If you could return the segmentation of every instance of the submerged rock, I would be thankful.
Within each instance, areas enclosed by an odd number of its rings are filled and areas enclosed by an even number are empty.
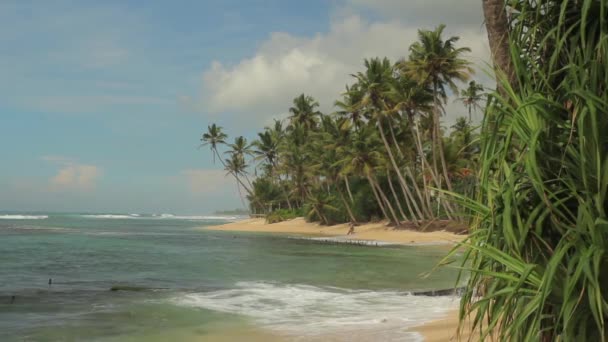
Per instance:
[[[118,285],[117,285],[116,286],[112,286],[110,289],[110,291],[129,291],[138,292],[150,290],[153,290],[153,288],[138,286]]]

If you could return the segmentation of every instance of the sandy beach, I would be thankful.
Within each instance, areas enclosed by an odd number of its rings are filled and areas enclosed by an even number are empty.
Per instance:
[[[464,239],[467,235],[460,235],[445,231],[422,232],[409,230],[398,230],[388,227],[384,222],[362,224],[355,228],[355,234],[346,236],[349,229],[348,224],[342,224],[330,226],[324,226],[314,223],[307,222],[302,218],[298,218],[282,222],[271,224],[267,224],[263,218],[252,218],[221,225],[202,227],[201,229],[228,231],[255,232],[280,233],[287,233],[304,235],[308,236],[339,237],[352,240],[385,242],[399,244],[454,244]]]
[[[456,341],[460,340],[456,336],[458,325],[458,310],[453,310],[448,313],[445,318],[429,322],[413,329],[415,331],[419,333],[423,336],[425,342],[441,342]],[[467,340],[466,336],[461,336],[461,340]]]

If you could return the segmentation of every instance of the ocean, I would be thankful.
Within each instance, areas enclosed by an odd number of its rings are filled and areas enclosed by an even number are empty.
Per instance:
[[[440,316],[458,303],[451,297],[412,296],[411,291],[454,287],[456,271],[444,268],[430,274],[425,274],[447,253],[443,247],[374,247],[328,244],[293,237],[288,234],[239,233],[205,230],[199,227],[221,224],[238,219],[234,217],[114,214],[0,213],[0,341],[214,341],[251,340],[318,341],[352,341],[356,340],[415,341],[420,337],[408,328]]]

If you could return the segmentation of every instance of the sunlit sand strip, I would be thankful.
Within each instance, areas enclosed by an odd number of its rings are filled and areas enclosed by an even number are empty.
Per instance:
[[[291,220],[272,224],[266,224],[264,219],[260,218],[248,219],[221,225],[202,227],[201,229],[228,231],[255,232],[280,233],[288,233],[315,237],[332,238],[336,240],[326,240],[329,241],[362,241],[363,244],[367,243],[375,245],[399,244],[402,245],[442,245],[453,244],[462,240],[467,236],[444,231],[423,232],[408,230],[398,230],[387,227],[385,223],[369,223],[360,225],[355,228],[355,234],[351,235],[346,235],[349,229],[348,224],[342,224],[331,226],[322,226],[315,223],[310,223],[301,218]]]

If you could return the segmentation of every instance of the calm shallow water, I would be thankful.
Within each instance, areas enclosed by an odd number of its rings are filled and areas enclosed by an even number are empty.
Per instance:
[[[56,341],[89,340],[110,341],[136,341],[167,340],[167,333],[179,340],[216,335],[226,331],[251,327],[261,328],[291,339],[306,339],[325,334],[357,330],[389,335],[392,340],[412,340],[413,335],[404,332],[406,327],[435,317],[453,303],[453,299],[409,296],[411,290],[447,288],[454,285],[455,273],[446,269],[423,279],[420,275],[432,268],[446,251],[428,247],[367,247],[343,245],[322,245],[314,242],[273,235],[195,230],[201,226],[225,223],[226,219],[205,217],[55,214],[31,214],[18,216],[0,213],[0,341]],[[108,291],[113,286],[133,286],[143,291]],[[48,286],[49,277],[53,279],[53,286]]]

